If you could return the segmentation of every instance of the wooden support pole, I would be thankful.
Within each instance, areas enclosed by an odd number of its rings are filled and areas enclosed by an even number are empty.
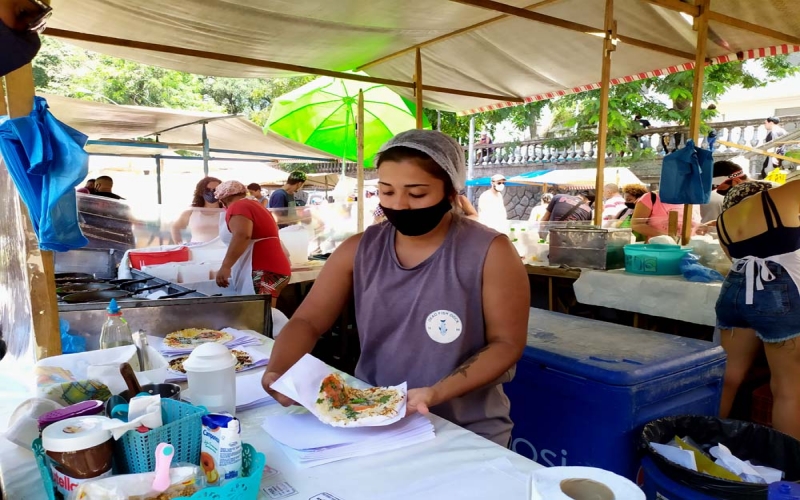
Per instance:
[[[359,90],[357,110],[357,204],[357,229],[359,233],[364,232],[364,196],[364,137],[365,133],[364,128],[364,99],[363,90]]]
[[[416,129],[422,129],[424,123],[423,116],[423,98],[422,75],[422,64],[421,49],[417,48],[415,52],[415,73],[414,77],[415,85],[416,111]]]
[[[49,251],[41,251],[28,213],[22,201],[17,199],[23,214],[25,239],[23,251],[25,252],[27,276],[29,287],[35,357],[39,359],[61,354],[61,344],[54,276],[55,272],[53,253]],[[5,95],[8,104],[7,108],[8,114],[11,118],[26,116],[32,111],[34,99],[34,88],[32,66],[29,64],[11,73],[5,77],[6,84]]]
[[[697,41],[695,61],[692,104],[689,131],[689,138],[697,145],[700,134],[703,92],[708,33],[708,14],[710,10],[710,0],[700,0],[697,4],[699,11],[694,23],[694,28],[697,32]],[[683,211],[683,219],[681,243],[686,246],[689,242],[692,228],[692,205],[686,204]]]
[[[607,146],[608,116],[611,64],[611,54],[615,49],[616,24],[614,20],[613,0],[606,0],[605,13],[605,33],[603,45],[603,52],[601,86],[598,139],[596,181],[595,186],[596,190],[595,194],[601,201],[600,205],[595,205],[594,223],[597,227],[602,225],[602,196],[604,185],[604,171],[606,163],[605,159]]]

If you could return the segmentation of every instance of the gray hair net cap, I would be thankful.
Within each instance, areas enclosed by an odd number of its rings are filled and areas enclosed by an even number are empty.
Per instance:
[[[413,129],[397,135],[384,144],[380,149],[375,159],[375,164],[380,165],[380,154],[393,147],[405,147],[417,150],[426,154],[446,172],[450,178],[456,191],[459,192],[465,188],[466,178],[466,162],[462,146],[453,138],[438,131]]]

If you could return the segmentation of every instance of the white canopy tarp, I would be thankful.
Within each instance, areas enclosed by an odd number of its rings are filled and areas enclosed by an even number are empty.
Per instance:
[[[518,176],[509,179],[509,182],[530,185],[547,185],[558,186],[564,189],[595,189],[597,170],[596,168],[584,168],[586,169],[555,170],[533,178],[529,178]],[[606,183],[614,183],[621,187],[630,184],[642,184],[638,177],[627,168],[616,167],[604,168],[604,178]]]
[[[87,135],[91,140],[111,139],[108,144],[87,146],[87,151],[97,154],[124,154],[148,156],[167,153],[178,148],[202,152],[202,121],[207,120],[206,129],[211,148],[264,154],[263,161],[332,161],[331,155],[274,134],[265,134],[259,126],[241,116],[228,116],[219,114],[158,108],[115,105],[45,94],[39,94],[46,99],[54,116],[63,122]],[[155,132],[166,131],[158,135],[159,142],[165,144],[139,144],[113,143],[114,139],[127,140],[142,138],[156,139]],[[234,157],[242,155],[214,153],[219,156]]]
[[[603,0],[504,0],[503,5],[522,8],[550,17],[536,21],[470,5],[471,0],[338,0],[334,2],[261,0],[231,2],[220,0],[84,0],[80,1],[52,0],[54,15],[48,27],[71,32],[60,35],[82,47],[131,60],[194,73],[233,77],[269,77],[293,75],[290,64],[338,72],[361,69],[371,76],[411,82],[414,71],[414,48],[421,47],[423,85],[537,100],[594,88],[600,79],[604,6]],[[656,5],[658,1],[616,0],[613,7],[620,40],[611,70],[614,84],[692,68],[697,37],[689,15]],[[713,0],[707,56],[712,63],[800,51],[800,9],[791,1]],[[428,91],[423,93],[426,106],[460,112],[480,111],[515,104],[501,100]],[[109,44],[90,37],[100,36],[183,49],[182,54]],[[191,55],[185,49],[235,56],[238,62]],[[760,35],[734,26],[737,20],[764,27]],[[280,69],[263,67],[252,60],[284,63]],[[395,88],[406,97],[412,96],[410,88]],[[498,9],[498,3],[486,1],[485,6]],[[573,23],[570,30],[553,24]]]

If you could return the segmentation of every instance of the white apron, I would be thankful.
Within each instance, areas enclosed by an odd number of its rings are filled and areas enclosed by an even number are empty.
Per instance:
[[[273,237],[254,240],[251,240],[247,248],[232,267],[231,274],[229,281],[229,286],[234,291],[236,295],[256,295],[252,277],[252,256],[255,243],[268,239],[278,239]],[[220,239],[227,245],[231,244],[232,234],[229,230],[223,213],[220,218],[219,233]]]

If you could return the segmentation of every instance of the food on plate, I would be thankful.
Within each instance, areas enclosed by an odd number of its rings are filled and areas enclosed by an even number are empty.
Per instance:
[[[233,340],[234,338],[231,334],[224,332],[211,329],[190,328],[170,333],[164,338],[164,346],[177,349],[184,348],[192,348],[204,343],[215,342],[224,344]]]
[[[253,365],[254,361],[251,355],[243,350],[231,349],[231,353],[236,357],[237,362],[235,366],[235,371],[238,372],[248,369]],[[183,364],[190,356],[186,355],[169,359],[169,370],[181,373],[186,373]]]
[[[322,416],[334,423],[348,423],[372,417],[391,418],[396,416],[404,400],[404,395],[402,391],[396,388],[376,387],[364,389],[358,389],[347,386],[341,376],[337,374],[331,374],[323,379],[316,402],[316,408]]]

